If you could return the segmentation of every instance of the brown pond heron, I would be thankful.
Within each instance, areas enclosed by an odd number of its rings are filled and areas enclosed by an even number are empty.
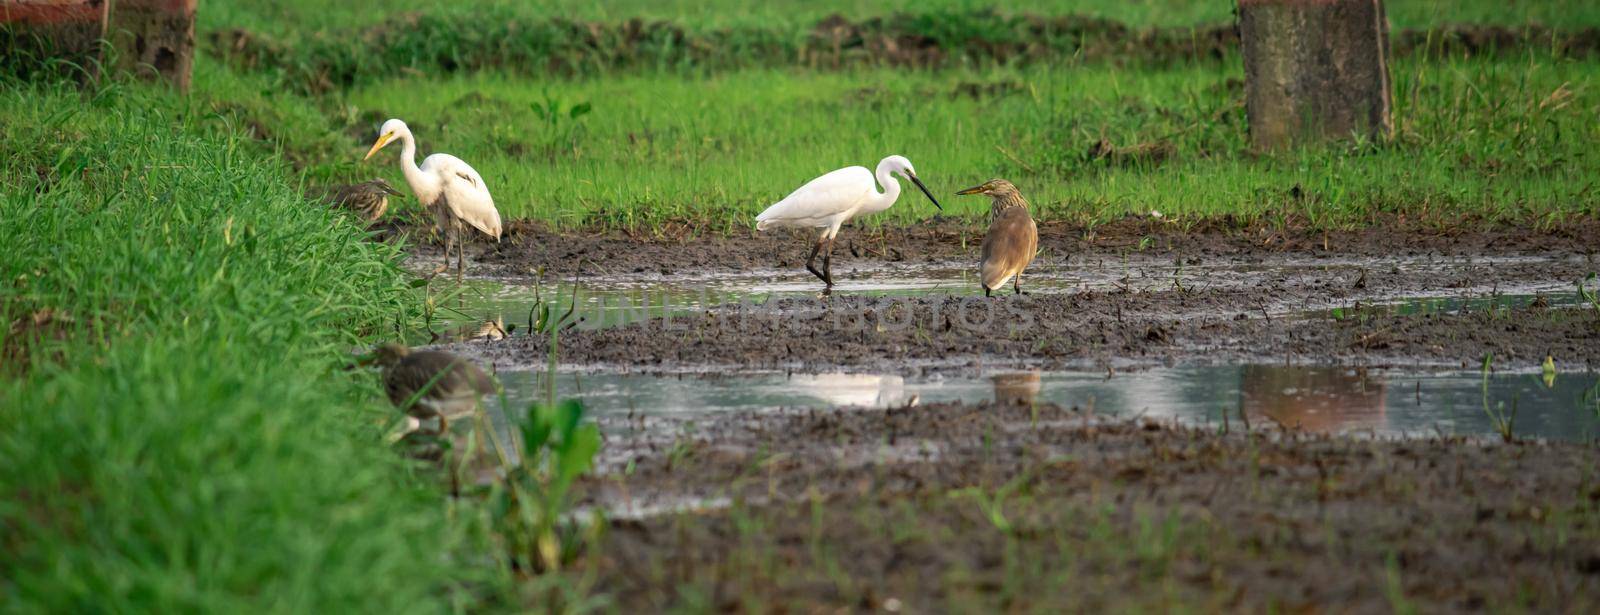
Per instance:
[[[385,390],[391,402],[410,416],[420,420],[439,418],[438,433],[447,433],[449,418],[468,415],[475,411],[483,396],[496,392],[495,381],[478,366],[469,360],[447,352],[432,350],[413,350],[397,343],[386,343],[377,347],[368,360],[382,369]]]
[[[404,196],[382,178],[360,183],[335,186],[324,189],[316,196],[329,205],[341,208],[360,216],[362,220],[370,223],[380,218],[386,212],[389,196]]]
[[[992,291],[1003,286],[1008,281],[1012,281],[1014,292],[1020,294],[1020,281],[1023,270],[1031,263],[1037,251],[1038,239],[1037,228],[1028,211],[1028,204],[1014,185],[1003,179],[993,179],[981,185],[959,191],[958,195],[984,194],[992,197],[990,226],[982,244],[981,283],[987,296],[992,296]]]

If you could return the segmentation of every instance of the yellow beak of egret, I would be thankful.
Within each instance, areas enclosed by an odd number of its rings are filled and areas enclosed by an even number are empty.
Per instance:
[[[394,140],[394,133],[390,132],[380,136],[363,159],[364,160],[370,159],[375,154],[386,145]]]

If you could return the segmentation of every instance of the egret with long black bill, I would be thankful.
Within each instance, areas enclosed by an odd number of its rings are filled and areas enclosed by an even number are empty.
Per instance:
[[[916,185],[939,210],[943,209],[917,175],[910,161],[903,156],[891,155],[880,161],[875,172],[859,165],[835,170],[810,181],[757,216],[757,231],[776,227],[823,228],[807,259],[806,268],[826,284],[825,295],[834,286],[831,274],[831,254],[835,238],[843,224],[859,215],[884,211],[895,203],[901,192],[900,183],[892,176],[897,172]],[[822,253],[822,270],[818,270],[814,264],[818,253]],[[881,183],[883,191],[877,191]]]

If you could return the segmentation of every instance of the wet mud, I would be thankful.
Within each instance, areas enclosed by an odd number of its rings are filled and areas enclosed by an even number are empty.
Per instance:
[[[1139,232],[1161,223],[1127,224],[1091,231],[1060,225],[1045,226],[1042,262],[1114,278],[1120,266],[1129,272],[1105,285],[987,298],[958,289],[947,295],[885,296],[838,292],[831,296],[787,296],[725,304],[683,315],[606,329],[567,331],[559,340],[562,362],[643,370],[865,368],[907,370],[1014,365],[1039,367],[1130,366],[1209,361],[1475,366],[1491,352],[1497,365],[1534,366],[1550,355],[1567,368],[1600,364],[1600,311],[1577,299],[1576,281],[1598,268],[1586,236],[1514,231],[1433,234],[1366,231],[1321,234],[1273,232]],[[667,280],[709,272],[800,269],[802,242],[779,244],[737,237],[677,241],[630,240],[622,235],[564,238],[524,231],[500,252],[479,254],[480,272],[528,276],[528,268],[559,272],[579,260],[588,264],[581,278],[641,276]],[[834,263],[836,278],[850,278],[855,265],[971,260],[976,238],[948,225],[860,232],[844,242]],[[458,345],[455,350],[504,367],[544,364],[550,339],[515,335],[501,341]],[[1424,304],[1407,304],[1407,297],[1430,297]]]
[[[1039,223],[1040,250],[1070,264],[1086,259],[1137,254],[1155,257],[1235,257],[1248,260],[1291,254],[1321,257],[1576,255],[1591,259],[1600,251],[1600,220],[1578,220],[1548,229],[1516,228],[1456,219],[1445,225],[1381,219],[1360,230],[1315,230],[1293,224],[1277,226],[1222,217],[1182,226],[1162,219],[1131,216],[1094,226],[1053,220]],[[633,274],[674,275],[697,271],[726,272],[765,268],[800,269],[816,235],[810,231],[781,230],[763,233],[740,229],[728,232],[699,225],[669,223],[647,232],[593,230],[561,231],[536,222],[511,221],[498,245],[476,239],[467,247],[474,275],[493,277],[528,277],[540,275],[603,277]],[[985,228],[949,219],[931,219],[911,225],[866,227],[847,225],[838,237],[834,255],[835,272],[857,264],[922,263],[977,258]],[[424,258],[440,258],[442,248],[428,228],[390,222],[377,227],[384,237],[409,237],[411,249]]]
[[[584,482],[587,507],[612,509],[607,532],[580,565],[599,591],[626,610],[682,607],[724,610],[886,609],[913,612],[1020,610],[1321,610],[1348,611],[1504,609],[1581,612],[1597,607],[1600,566],[1600,448],[1583,444],[1434,439],[1397,441],[1316,436],[1242,417],[1194,429],[1148,420],[1099,420],[1090,409],[1001,402],[729,416],[671,429],[656,419],[618,419],[608,425],[607,468]]]
[[[1277,301],[1270,289],[1137,294],[1099,293],[994,299],[840,297],[810,300],[780,299],[769,305],[718,307],[697,318],[680,318],[603,330],[566,332],[559,341],[562,362],[637,369],[674,371],[710,368],[812,370],[855,367],[894,371],[1009,365],[1048,368],[1115,367],[1174,364],[1181,361],[1271,361],[1392,366],[1431,365],[1470,367],[1492,352],[1497,366],[1530,367],[1552,355],[1569,368],[1600,368],[1600,316],[1593,310],[1513,307],[1420,314],[1356,311],[1361,317],[1304,318],[1261,311],[1262,301]],[[538,365],[549,349],[548,337],[515,336],[496,342],[459,345],[451,349],[503,366]]]

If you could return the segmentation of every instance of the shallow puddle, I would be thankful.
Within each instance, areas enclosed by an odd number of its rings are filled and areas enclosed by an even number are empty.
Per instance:
[[[636,416],[706,417],[718,413],[837,408],[843,406],[884,407],[946,401],[1049,402],[1099,416],[1169,418],[1185,423],[1239,429],[1243,416],[1254,428],[1279,427],[1313,432],[1421,437],[1444,435],[1498,436],[1496,422],[1510,420],[1516,436],[1588,441],[1600,434],[1600,377],[1595,374],[1558,374],[1548,386],[1541,374],[1495,372],[1487,377],[1468,371],[1413,372],[1260,365],[1169,367],[1113,375],[1085,372],[1005,372],[973,376],[934,375],[922,377],[864,374],[761,374],[730,376],[658,376],[606,373],[557,373],[556,396],[583,400],[588,410],[599,417]],[[547,395],[543,374],[532,372],[501,372],[509,404],[519,407]]]

